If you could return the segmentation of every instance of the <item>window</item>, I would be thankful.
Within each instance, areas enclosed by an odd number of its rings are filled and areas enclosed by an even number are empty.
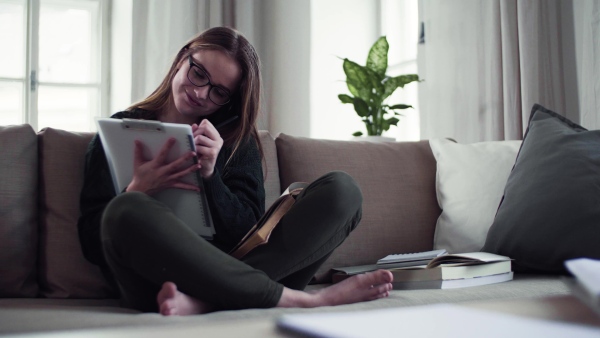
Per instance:
[[[28,123],[36,130],[46,127],[51,127],[75,131],[95,131],[94,116],[100,116],[107,106],[107,58],[103,56],[106,49],[106,22],[107,0],[0,0],[0,45],[11,53],[0,53],[0,125]]]
[[[413,0],[381,0],[380,14],[381,18],[381,35],[386,35],[390,48],[388,52],[388,68],[387,75],[396,76],[404,74],[418,74],[417,64],[418,28],[418,2]],[[403,111],[396,129],[396,138],[400,141],[415,141],[420,139],[420,123],[418,107],[418,83],[411,83],[399,89],[386,100],[390,104],[400,103],[412,105],[415,109],[408,109]]]
[[[380,36],[386,35],[389,45],[387,75],[394,76],[404,74],[417,73],[418,13],[418,0],[379,0],[375,1],[353,0],[330,0],[326,1],[312,0],[311,5],[311,23],[310,124],[310,137],[343,140],[353,139],[352,133],[359,130],[366,134],[364,125],[350,104],[343,105],[338,98],[338,94],[349,93],[345,81],[346,77],[343,71],[341,58],[347,58],[364,66],[370,48]],[[420,132],[418,109],[418,84],[412,83],[402,89],[398,89],[386,102],[393,104],[400,103],[412,105],[416,108],[405,110],[397,127],[392,127],[383,135],[395,138],[400,141],[419,140]]]

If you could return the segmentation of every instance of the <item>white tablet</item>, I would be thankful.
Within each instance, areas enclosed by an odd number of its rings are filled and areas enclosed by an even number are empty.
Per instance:
[[[97,121],[99,133],[109,166],[115,190],[117,194],[124,190],[133,178],[133,172],[135,140],[141,141],[144,146],[144,158],[149,160],[155,157],[170,137],[176,140],[167,157],[167,161],[172,161],[180,157],[186,152],[195,151],[191,126],[185,124],[163,123],[159,121],[128,119],[98,118]],[[200,188],[200,192],[181,189],[167,189],[151,196],[167,205],[184,222],[193,230],[204,238],[211,239],[215,232],[202,180],[198,172],[194,172],[185,176],[182,181],[196,185]],[[187,165],[192,165],[198,160],[194,157]]]

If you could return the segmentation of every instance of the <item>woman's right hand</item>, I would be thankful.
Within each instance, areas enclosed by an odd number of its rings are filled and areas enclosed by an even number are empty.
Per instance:
[[[170,150],[176,141],[174,138],[169,138],[156,157],[151,160],[146,160],[143,155],[143,143],[137,140],[135,141],[134,160],[134,169],[133,178],[126,191],[137,191],[152,195],[165,189],[172,188],[199,191],[199,187],[181,181],[182,177],[199,169],[199,165],[184,166],[184,164],[197,155],[193,151],[187,152],[177,159],[169,163],[167,161],[167,156]]]

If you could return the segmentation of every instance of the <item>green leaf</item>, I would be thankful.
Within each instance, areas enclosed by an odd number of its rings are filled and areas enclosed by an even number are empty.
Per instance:
[[[404,104],[395,104],[397,105],[389,106],[388,107],[388,108],[393,110],[396,109],[402,109],[413,108],[413,106]]]
[[[342,103],[346,104],[351,103],[353,103],[353,98],[351,96],[344,94],[339,94],[338,97]]]
[[[372,91],[370,97],[374,101],[379,101],[379,104],[383,101],[379,98],[385,93],[385,88],[382,82],[385,78],[385,75],[381,75],[372,70],[368,68],[365,68],[367,76],[371,84]]]
[[[402,75],[395,77],[389,78],[384,82],[385,90],[384,95],[384,99],[390,95],[399,87],[403,87],[407,84],[411,82],[417,81],[419,80],[418,75],[414,74],[405,74],[407,75]]]
[[[385,36],[382,36],[374,43],[369,52],[366,64],[367,68],[371,69],[376,73],[383,77],[384,76],[388,66],[388,55],[389,45]]]
[[[344,59],[343,68],[345,73],[347,77],[347,84],[348,88],[353,95],[363,98],[365,100],[369,100],[373,88],[372,86],[372,82],[367,71],[367,68],[347,59]]]
[[[390,125],[392,125],[396,126],[398,124],[399,120],[398,118],[394,117],[390,118],[385,121]]]
[[[354,98],[353,101],[354,108],[358,115],[362,117],[366,117],[366,116],[370,115],[369,107],[367,103],[365,101],[360,98]]]
[[[385,131],[389,130],[390,126],[390,124],[386,121],[388,120],[384,120],[382,121],[381,122],[381,131]]]
[[[358,131],[356,132],[351,135],[358,137],[358,136],[362,136],[364,134],[360,131]]]

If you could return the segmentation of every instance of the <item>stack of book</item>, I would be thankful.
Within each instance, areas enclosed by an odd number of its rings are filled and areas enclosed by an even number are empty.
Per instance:
[[[498,283],[513,280],[513,275],[510,257],[482,252],[455,254],[447,254],[444,249],[419,253],[399,255],[391,255],[381,259],[375,264],[369,265],[334,268],[335,272],[332,277],[334,284],[353,275],[381,269],[389,270],[393,275],[393,287],[397,290],[420,289],[449,289]]]

